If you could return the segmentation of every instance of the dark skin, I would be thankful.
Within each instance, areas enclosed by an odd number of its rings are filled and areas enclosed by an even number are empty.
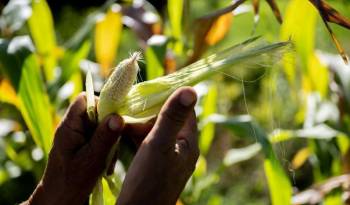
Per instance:
[[[122,118],[115,114],[108,116],[98,125],[91,124],[86,113],[86,104],[85,95],[81,95],[73,102],[56,131],[53,145],[44,174],[36,189],[27,201],[21,205],[28,205],[83,204],[87,202],[88,198],[94,187],[98,178],[102,174],[106,167],[105,161],[109,152],[120,136],[130,137],[139,148],[129,168],[117,201],[117,205],[152,205],[174,205],[189,178],[193,172],[199,155],[197,135],[197,126],[194,111],[194,107],[196,100],[196,95],[193,89],[186,87],[177,90],[167,101],[162,108],[156,120],[145,124],[124,124]]]

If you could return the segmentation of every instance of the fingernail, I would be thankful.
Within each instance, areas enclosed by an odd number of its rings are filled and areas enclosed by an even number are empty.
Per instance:
[[[195,102],[196,98],[196,97],[193,92],[187,91],[185,91],[181,93],[180,99],[180,103],[184,106],[186,106],[186,107],[191,105]]]
[[[108,126],[110,130],[115,131],[119,130],[121,128],[122,124],[120,119],[116,116],[112,116],[112,118],[111,116],[108,122]]]

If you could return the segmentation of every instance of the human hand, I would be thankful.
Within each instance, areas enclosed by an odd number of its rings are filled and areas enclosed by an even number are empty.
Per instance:
[[[88,118],[86,110],[86,102],[85,95],[81,93],[68,109],[65,116],[56,131],[52,149],[49,154],[48,163],[43,176],[36,189],[28,201],[22,203],[25,205],[31,205],[33,204],[44,205],[48,204],[53,205],[58,204],[62,205],[69,204],[74,204],[78,205],[88,201],[88,197],[96,183],[98,178],[106,168],[106,159],[113,145],[117,140],[121,133],[123,126],[123,122],[122,118],[116,115],[111,115],[107,117],[97,126],[91,123]]]
[[[196,100],[196,95],[191,88],[181,88],[174,93],[163,106],[155,124],[140,146],[129,168],[120,193],[117,204],[122,205],[174,205],[189,178],[195,169],[195,165],[199,155],[196,118],[194,112],[194,107]]]

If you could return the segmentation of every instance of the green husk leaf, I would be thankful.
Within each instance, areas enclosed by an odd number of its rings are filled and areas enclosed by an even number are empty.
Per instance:
[[[87,113],[89,118],[92,122],[96,122],[97,118],[96,114],[95,110],[96,112],[95,98],[94,93],[93,82],[91,72],[89,69],[86,76],[86,91],[87,109]]]
[[[217,74],[232,69],[245,67],[255,65],[280,56],[288,48],[290,48],[290,42],[281,42],[270,44],[256,45],[252,43],[258,38],[256,37],[237,45],[198,61],[174,73],[137,84],[133,86],[127,96],[116,110],[120,114],[134,120],[142,118],[149,118],[158,114],[161,107],[167,98],[178,88],[184,86],[192,86]]]

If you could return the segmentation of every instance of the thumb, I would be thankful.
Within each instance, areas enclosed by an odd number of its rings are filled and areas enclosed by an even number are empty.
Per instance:
[[[179,89],[170,97],[162,108],[155,124],[149,135],[147,136],[146,140],[158,147],[159,147],[167,151],[170,147],[175,146],[176,137],[179,132],[184,125],[187,119],[192,112],[197,99],[195,91],[189,87],[185,87]]]
[[[119,116],[114,114],[108,116],[99,124],[94,133],[89,143],[93,152],[94,157],[95,157],[102,160],[107,158],[108,155],[111,150],[113,145],[116,143],[119,138],[123,128],[124,123],[122,118]]]

